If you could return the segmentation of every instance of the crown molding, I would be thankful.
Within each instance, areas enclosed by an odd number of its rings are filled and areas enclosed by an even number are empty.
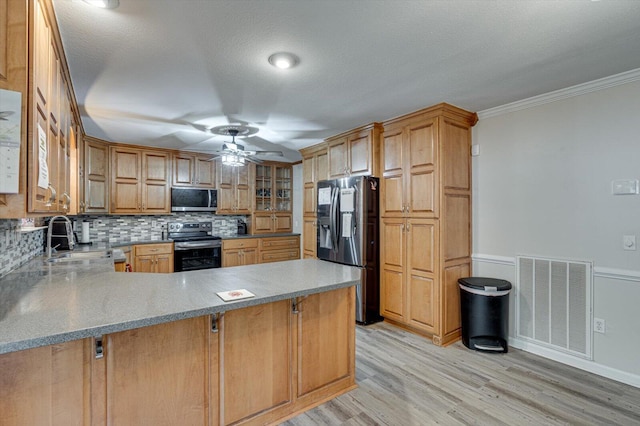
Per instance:
[[[483,119],[504,114],[522,110],[574,97],[601,90],[629,83],[640,80],[640,68],[636,69],[569,87],[507,104],[477,112],[478,118]]]

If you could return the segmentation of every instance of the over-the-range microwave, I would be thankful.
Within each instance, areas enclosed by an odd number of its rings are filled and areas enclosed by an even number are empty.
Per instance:
[[[171,187],[171,211],[176,212],[201,211],[204,212],[215,212],[217,209],[217,190],[213,189],[193,188],[187,188]]]

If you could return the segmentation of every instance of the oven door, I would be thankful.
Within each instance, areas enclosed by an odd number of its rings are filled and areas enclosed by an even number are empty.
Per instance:
[[[176,272],[198,270],[202,269],[219,268],[221,267],[221,247],[203,247],[199,248],[190,248],[182,249],[176,248],[174,252],[174,271]]]

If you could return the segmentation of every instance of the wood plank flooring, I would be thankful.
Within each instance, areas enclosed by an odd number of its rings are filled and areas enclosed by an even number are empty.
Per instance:
[[[365,327],[357,326],[356,378],[359,388],[285,422],[286,426],[329,425],[471,425],[640,425],[640,389],[617,382],[525,352],[511,348],[508,354],[483,353],[469,350],[459,342],[445,348],[435,346],[428,340],[384,323],[379,323]]]

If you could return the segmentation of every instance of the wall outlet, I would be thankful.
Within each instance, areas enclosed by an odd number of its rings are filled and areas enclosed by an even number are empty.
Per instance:
[[[153,220],[152,223],[152,228],[155,229],[157,228],[157,221]]]
[[[623,235],[623,248],[624,250],[628,250],[635,251],[636,249],[636,236],[634,235]]]
[[[594,318],[594,332],[604,334],[606,331],[606,326],[605,321],[604,319]]]

